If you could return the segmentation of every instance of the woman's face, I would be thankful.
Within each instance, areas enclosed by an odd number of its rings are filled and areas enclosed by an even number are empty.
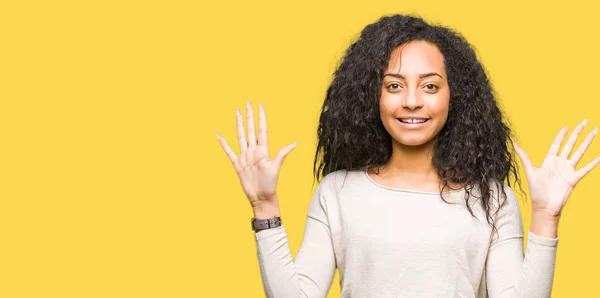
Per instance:
[[[380,114],[383,125],[394,141],[405,146],[416,146],[426,144],[434,139],[443,127],[448,116],[450,93],[445,69],[443,56],[436,46],[424,41],[413,41],[398,47],[392,52],[390,62],[384,74],[380,103]]]

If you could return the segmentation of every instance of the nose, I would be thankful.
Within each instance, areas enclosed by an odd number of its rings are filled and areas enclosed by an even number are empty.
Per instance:
[[[423,103],[420,97],[417,93],[416,91],[409,91],[405,93],[406,95],[402,98],[401,103],[402,107],[406,109],[413,110],[419,108],[423,106]]]

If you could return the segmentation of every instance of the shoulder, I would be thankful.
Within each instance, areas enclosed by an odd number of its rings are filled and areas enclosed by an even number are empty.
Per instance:
[[[519,209],[518,201],[515,192],[511,186],[499,180],[491,178],[487,182],[486,189],[485,190],[479,185],[474,185],[468,187],[469,191],[469,194],[475,198],[472,203],[479,202],[479,200],[482,196],[483,192],[485,191],[489,194],[486,205],[489,207],[490,214],[494,214],[514,211]]]
[[[342,191],[346,191],[349,188],[360,187],[363,182],[364,184],[364,172],[360,170],[339,170],[329,173],[322,178],[318,185],[317,190],[320,191],[330,192],[338,194]]]
[[[357,187],[360,187],[360,171],[338,170],[327,174],[321,179],[317,186],[310,204],[309,207],[309,215],[314,216],[320,212],[324,212],[330,216],[334,216],[340,212],[343,198],[350,194],[354,193]]]
[[[489,203],[491,207],[492,214],[495,214],[495,218],[504,217],[508,215],[516,216],[520,214],[520,208],[516,193],[513,188],[515,185],[511,186],[505,183],[494,179],[490,181],[489,185],[489,190],[491,194]]]

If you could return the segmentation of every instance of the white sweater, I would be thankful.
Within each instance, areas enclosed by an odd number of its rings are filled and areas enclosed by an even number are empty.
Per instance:
[[[319,184],[310,202],[304,237],[296,257],[292,259],[284,226],[255,233],[257,252],[266,297],[326,297],[337,267],[340,275],[341,297],[516,297],[550,297],[552,286],[558,239],[546,238],[528,232],[527,252],[523,254],[524,233],[520,210],[514,193],[508,185],[503,184],[507,197],[506,202],[494,218],[499,235],[494,234],[486,219],[484,210],[475,197],[470,199],[471,208],[478,219],[472,217],[466,207],[464,189],[443,193],[446,201],[458,203],[450,205],[442,201],[439,193],[396,189],[377,184],[363,171],[347,171],[341,170],[326,175]],[[493,197],[497,196],[496,187],[490,183]]]

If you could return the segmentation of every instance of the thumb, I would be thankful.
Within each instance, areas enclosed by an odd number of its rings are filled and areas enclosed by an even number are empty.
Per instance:
[[[530,176],[533,172],[533,165],[529,157],[526,152],[522,149],[515,143],[513,141],[513,145],[515,149],[515,150],[519,156],[521,162],[525,169],[527,175]]]
[[[297,146],[298,142],[299,141],[297,141],[292,144],[286,146],[281,149],[277,154],[273,160],[279,169],[282,166],[283,162],[288,154]]]

